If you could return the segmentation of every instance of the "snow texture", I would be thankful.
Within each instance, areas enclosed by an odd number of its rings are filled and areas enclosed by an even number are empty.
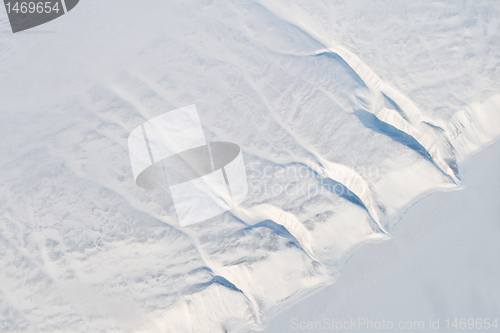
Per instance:
[[[467,2],[434,2],[349,1],[344,3],[301,0],[223,1],[149,1],[87,0],[56,20],[12,35],[5,11],[0,11],[0,327],[1,332],[240,332],[260,328],[281,309],[334,282],[348,256],[362,244],[389,239],[397,221],[408,206],[431,191],[460,189],[460,163],[500,135],[500,6],[497,1]],[[249,195],[237,208],[201,223],[181,228],[169,192],[136,187],[127,147],[127,136],[142,123],[166,112],[195,103],[207,142],[232,142],[241,147],[249,184]]]

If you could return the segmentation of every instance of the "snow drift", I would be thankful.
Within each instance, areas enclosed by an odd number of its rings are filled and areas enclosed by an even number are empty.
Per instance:
[[[334,281],[349,254],[364,243],[388,239],[396,222],[407,207],[430,191],[460,189],[460,162],[500,135],[498,3],[476,5],[429,3],[391,5],[382,1],[369,4],[330,5],[306,1],[218,2],[133,2],[88,0],[57,20],[25,32],[0,34],[0,125],[1,173],[0,184],[0,330],[8,332],[240,332],[261,327],[275,312]],[[159,114],[196,103],[207,142],[233,142],[241,147],[249,184],[248,198],[237,208],[199,224],[181,228],[169,193],[136,187],[128,156],[127,137],[134,128]],[[0,13],[0,30],[8,30],[7,15]]]

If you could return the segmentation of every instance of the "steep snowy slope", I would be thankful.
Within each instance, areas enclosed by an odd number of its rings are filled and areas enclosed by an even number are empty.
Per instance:
[[[460,188],[460,161],[500,135],[499,58],[499,12],[497,3],[475,5],[432,3],[415,5],[378,2],[368,5],[278,1],[247,2],[215,1],[170,2],[160,1],[137,2],[88,0],[57,20],[21,33],[9,34],[6,14],[0,11],[0,154],[0,329],[9,332],[237,332],[260,327],[274,312],[334,281],[348,254],[364,243],[387,239],[404,208],[429,191]],[[127,147],[128,134],[145,121],[166,112],[196,103],[207,141],[230,141],[242,147],[250,193],[238,208],[202,223],[180,228],[170,193],[139,188],[134,183]]]

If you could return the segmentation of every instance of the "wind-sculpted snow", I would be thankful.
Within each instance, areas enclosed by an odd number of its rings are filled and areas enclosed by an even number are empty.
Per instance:
[[[420,40],[425,50],[427,76],[423,76],[419,63],[405,53],[405,28],[398,38],[395,27],[407,11],[393,9],[394,19],[383,18],[391,5],[380,1],[374,15],[361,15],[363,8],[314,4],[308,1],[266,1],[250,3],[200,1],[172,3],[152,1],[147,5],[114,1],[86,1],[61,18],[25,33],[0,35],[1,61],[0,166],[0,332],[240,332],[261,327],[279,310],[334,282],[349,255],[361,244],[387,240],[404,210],[427,192],[460,187],[460,162],[500,135],[499,75],[472,72],[500,61],[498,40],[491,36],[500,23],[497,17],[464,9],[457,19],[458,4],[441,5],[446,19],[434,20],[435,4],[411,5],[419,17],[406,20],[413,26],[407,37],[421,28],[441,35],[442,45]],[[181,228],[168,190],[146,190],[135,186],[126,141],[131,131],[147,120],[174,109],[195,103],[208,142],[235,142],[243,152],[249,188],[247,199],[237,208],[201,223]],[[464,49],[473,56],[477,61],[458,61],[453,56]],[[472,76],[466,83],[450,79],[448,71]],[[464,95],[464,102],[455,104],[449,94]],[[427,87],[431,85],[444,94],[444,102]],[[469,39],[463,44],[447,45],[459,41],[457,34]],[[399,50],[385,40],[399,40]],[[486,44],[492,51],[480,53]],[[0,28],[7,18],[1,13]],[[442,54],[448,49],[451,62]],[[498,13],[498,3],[489,8]],[[411,75],[401,70],[407,66]]]

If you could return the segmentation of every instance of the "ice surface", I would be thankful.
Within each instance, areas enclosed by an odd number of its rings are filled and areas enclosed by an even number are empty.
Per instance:
[[[0,10],[0,155],[0,329],[9,332],[238,332],[261,327],[273,314],[335,280],[348,256],[362,244],[388,239],[403,210],[430,191],[460,188],[460,162],[500,135],[499,3],[492,1],[479,4],[420,2],[412,4],[349,2],[342,4],[302,1],[222,2],[204,1],[180,2],[160,1],[137,2],[87,0],[61,18],[22,33],[10,34],[6,13]],[[146,121],[174,109],[195,104],[207,142],[232,142],[240,146],[249,184],[247,197],[235,210],[181,229],[170,193],[136,187],[127,147],[129,134]]]

